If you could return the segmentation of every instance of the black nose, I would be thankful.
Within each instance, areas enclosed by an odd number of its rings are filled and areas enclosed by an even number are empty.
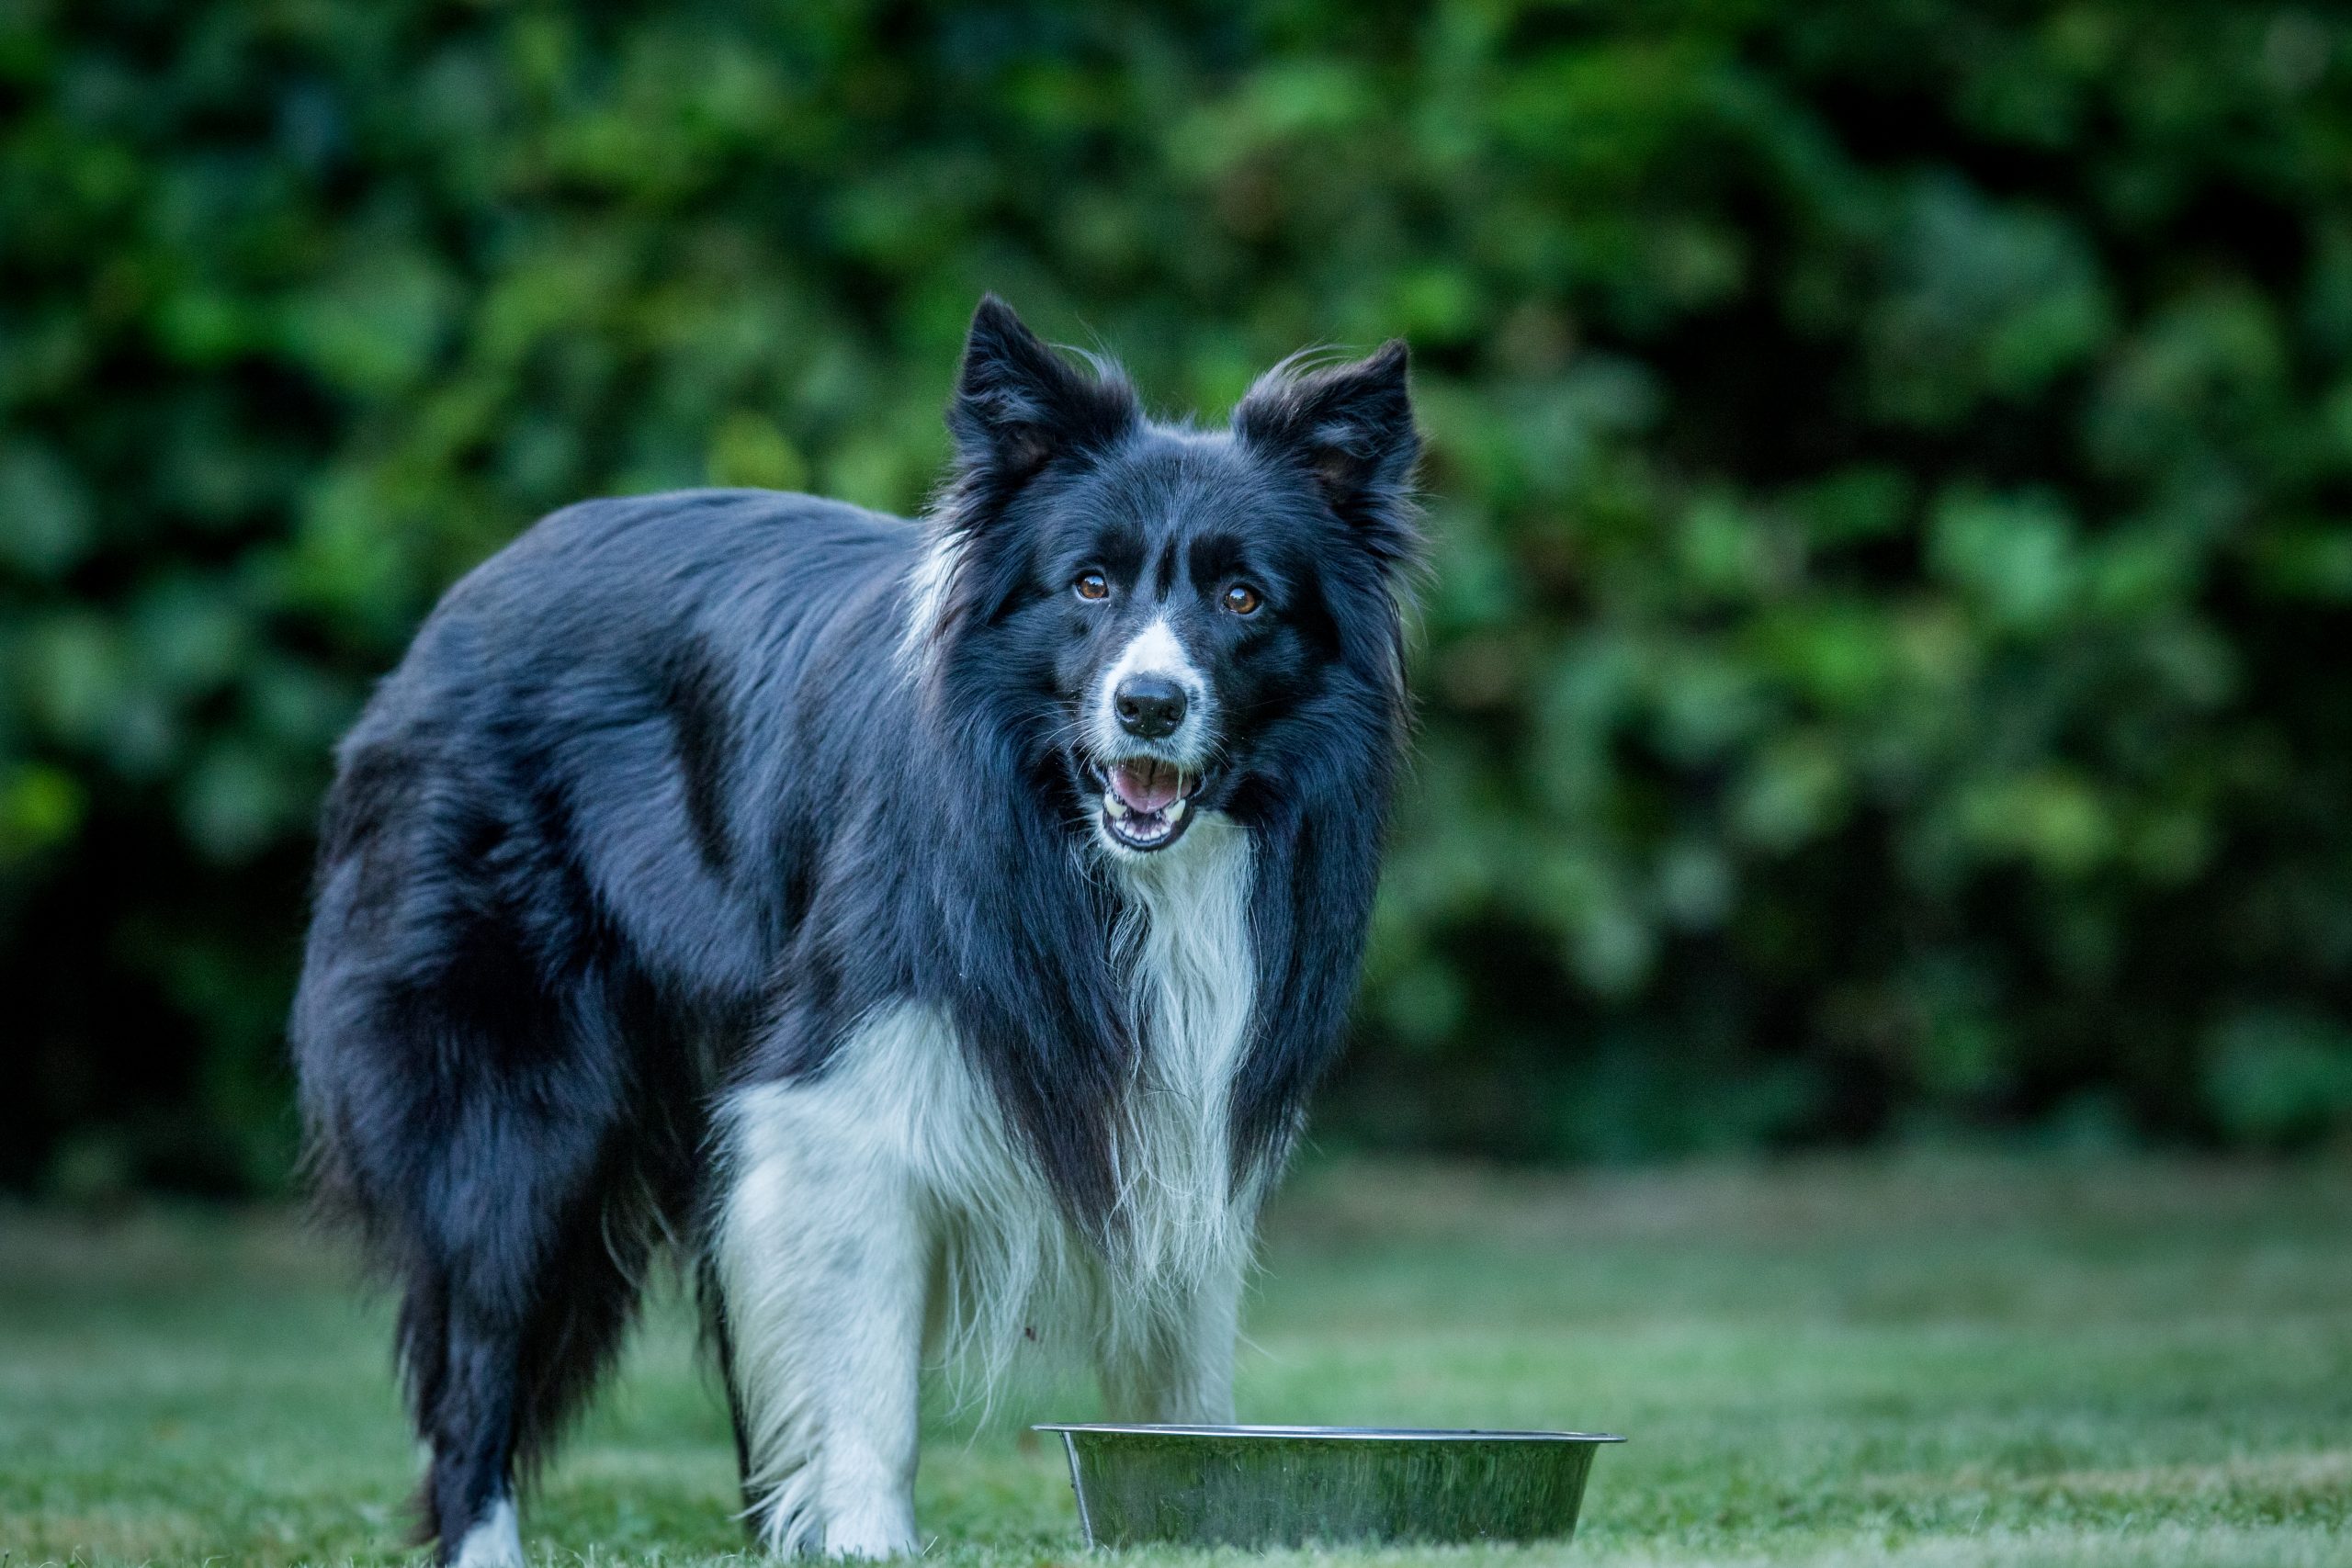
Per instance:
[[[1143,739],[1160,739],[1173,732],[1184,720],[1188,705],[1184,690],[1173,681],[1152,675],[1136,675],[1122,682],[1114,693],[1114,708],[1123,729]]]

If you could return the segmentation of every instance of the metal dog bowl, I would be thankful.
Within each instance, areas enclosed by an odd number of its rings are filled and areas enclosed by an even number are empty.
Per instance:
[[[1090,1546],[1120,1547],[1151,1541],[1264,1547],[1326,1541],[1469,1540],[1516,1541],[1566,1539],[1573,1534],[1596,1448],[1624,1439],[1605,1434],[1295,1427],[1041,1424],[1035,1429],[1063,1436],[1081,1524]]]

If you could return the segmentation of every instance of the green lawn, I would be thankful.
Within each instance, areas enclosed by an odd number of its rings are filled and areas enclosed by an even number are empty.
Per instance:
[[[1600,1456],[1574,1546],[1378,1553],[1383,1562],[1694,1562],[2301,1564],[2352,1563],[2352,1170],[1924,1158],[1562,1179],[1501,1177],[1445,1168],[1324,1168],[1296,1179],[1271,1224],[1239,1398],[1245,1418],[1314,1422],[1608,1427],[1634,1439]],[[103,1224],[0,1211],[0,1562],[399,1562],[413,1461],[385,1371],[385,1307],[357,1295],[340,1255],[280,1219],[153,1213]],[[707,1563],[738,1551],[728,1435],[674,1304],[663,1309],[525,1517],[534,1558],[548,1563]],[[944,1414],[924,1458],[921,1517],[947,1564],[1061,1563],[1079,1551],[1063,1465],[1013,1423],[1088,1410],[1083,1396],[1032,1389],[983,1425]]]

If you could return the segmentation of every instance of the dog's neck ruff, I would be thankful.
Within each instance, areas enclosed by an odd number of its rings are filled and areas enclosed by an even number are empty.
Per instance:
[[[924,672],[937,642],[956,576],[969,547],[970,536],[963,529],[927,520],[924,547],[908,574],[905,586],[906,610],[896,655],[900,671],[911,678]]]
[[[950,1051],[975,1126],[988,1127],[961,1169],[937,1187],[948,1211],[945,1258],[953,1349],[989,1379],[1022,1345],[1085,1324],[1099,1353],[1127,1353],[1146,1345],[1184,1310],[1193,1285],[1245,1269],[1263,1178],[1253,1173],[1236,1190],[1230,1125],[1231,1087],[1249,1044],[1257,975],[1247,915],[1254,871],[1249,832],[1221,814],[1206,815],[1184,842],[1159,855],[1115,857],[1111,866],[1126,908],[1114,933],[1114,956],[1125,976],[1137,1054],[1108,1126],[1115,1196],[1102,1235],[1091,1240],[1077,1232],[960,1051]]]

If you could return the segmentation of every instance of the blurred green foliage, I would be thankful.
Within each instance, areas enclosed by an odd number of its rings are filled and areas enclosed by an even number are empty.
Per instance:
[[[2318,6],[1714,0],[1128,6],[344,4],[330,0],[0,0],[0,960],[11,999],[0,1066],[0,1183],[270,1185],[288,1155],[278,1036],[326,749],[441,587],[544,510],[590,494],[716,481],[809,488],[899,510],[917,506],[945,450],[937,412],[975,296],[1000,288],[1054,337],[1115,349],[1168,406],[1221,411],[1262,364],[1305,343],[1414,341],[1438,553],[1419,670],[1426,720],[1381,918],[1359,1049],[1323,1125],[1362,1139],[1589,1158],[1996,1123],[2274,1144],[2343,1135],[2352,1102],[2352,25]]]

